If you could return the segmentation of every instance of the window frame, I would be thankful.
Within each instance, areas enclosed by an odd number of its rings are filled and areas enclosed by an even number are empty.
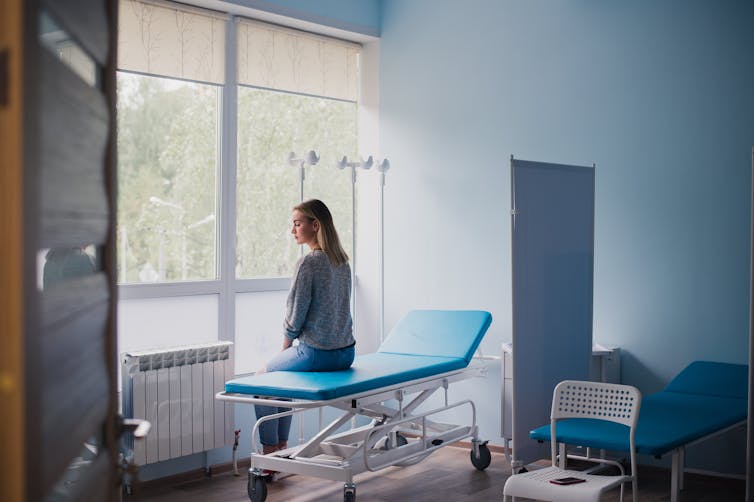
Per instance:
[[[237,24],[243,18],[251,18],[227,12],[220,12],[228,17],[225,22],[225,80],[222,85],[214,84],[221,90],[218,127],[219,141],[216,192],[216,267],[217,278],[212,280],[182,281],[151,283],[117,283],[119,300],[152,299],[201,295],[218,295],[218,325],[217,340],[222,341],[234,341],[236,328],[236,296],[245,293],[287,291],[291,284],[291,277],[257,278],[236,278],[236,201],[238,85],[237,70]],[[352,215],[356,212],[356,202],[352,194]],[[359,98],[356,102],[358,114],[362,105]],[[161,75],[138,73],[143,75],[161,77]],[[354,236],[356,223],[354,218],[352,231]],[[324,32],[322,36],[338,38]],[[361,76],[357,86],[362,87]],[[351,176],[344,170],[343,176]],[[197,9],[189,5],[188,9]],[[356,273],[355,266],[352,273]]]

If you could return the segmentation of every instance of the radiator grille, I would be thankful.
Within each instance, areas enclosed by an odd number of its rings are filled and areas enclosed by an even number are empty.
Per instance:
[[[132,442],[134,463],[138,465],[149,464],[233,444],[233,429],[232,404],[214,400],[214,394],[224,389],[224,382],[233,377],[233,367],[230,352],[232,342],[217,343],[126,353],[122,354],[122,411],[124,417],[146,419],[153,425],[145,440]]]

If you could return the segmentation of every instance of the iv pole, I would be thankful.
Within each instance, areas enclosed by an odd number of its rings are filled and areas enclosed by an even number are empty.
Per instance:
[[[390,167],[389,159],[385,158],[381,161],[376,162],[379,175],[380,196],[379,201],[379,252],[380,288],[379,314],[380,324],[380,341],[384,341],[384,224],[384,196],[385,176]],[[356,277],[355,273],[356,267],[355,204],[355,194],[356,172],[357,168],[361,167],[367,171],[376,163],[371,155],[365,161],[362,157],[359,162],[353,161],[349,161],[346,155],[338,162],[337,167],[343,169],[350,167],[352,171],[352,219],[353,223],[352,242],[352,261],[353,265],[352,274],[352,286],[353,290],[352,301],[352,315],[355,319],[356,301],[355,289],[356,287]]]
[[[343,156],[341,160],[335,166],[342,170],[347,167],[351,167],[351,172],[352,226],[352,235],[351,258],[352,268],[351,272],[352,278],[352,293],[351,297],[352,301],[351,307],[352,321],[355,326],[356,319],[356,242],[356,211],[355,206],[356,202],[355,195],[355,187],[357,176],[356,177],[357,168],[360,167],[366,170],[370,169],[373,164],[373,159],[371,155],[365,160],[361,157],[359,161],[348,161],[347,156]]]
[[[385,176],[390,167],[389,160],[386,158],[377,164],[377,169],[380,174],[379,187],[380,187],[379,210],[379,250],[380,284],[380,302],[379,306],[380,314],[380,342],[384,341],[385,336],[384,329],[384,323],[385,319],[384,310],[384,301],[385,297],[384,286],[384,198]]]
[[[288,163],[292,166],[299,166],[300,172],[300,202],[303,202],[304,198],[304,183],[306,166],[312,166],[317,164],[320,158],[314,150],[310,150],[305,157],[297,158],[295,153],[291,151],[288,157]],[[299,444],[303,444],[305,436],[304,431],[304,426],[303,413],[299,422]],[[300,254],[303,255],[303,246],[300,249]],[[320,424],[321,422],[321,408],[320,410]]]

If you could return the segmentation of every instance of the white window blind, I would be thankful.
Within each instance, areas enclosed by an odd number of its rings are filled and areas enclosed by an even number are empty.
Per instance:
[[[338,99],[354,102],[358,100],[359,64],[360,45],[256,21],[243,19],[239,22],[237,28],[238,60],[238,84]]]
[[[218,84],[224,83],[225,31],[226,16],[163,2],[129,0],[119,0],[119,25],[118,68],[123,70]]]

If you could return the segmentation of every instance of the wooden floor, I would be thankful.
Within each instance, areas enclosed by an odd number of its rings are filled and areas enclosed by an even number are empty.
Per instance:
[[[493,453],[492,464],[484,471],[478,471],[471,465],[467,449],[446,446],[416,465],[403,468],[391,467],[375,473],[365,473],[356,477],[356,501],[361,502],[409,502],[502,501],[502,490],[510,470],[504,454]],[[227,472],[211,477],[171,484],[165,483],[143,488],[124,501],[207,502],[213,501],[236,502],[248,501],[246,472],[238,478]],[[268,484],[268,502],[343,501],[343,483],[301,476],[288,476]],[[715,502],[742,501],[745,497],[745,483],[741,481],[686,474],[686,489],[681,494],[679,502]],[[639,500],[643,502],[669,501],[670,475],[668,470],[653,468],[639,469]],[[617,489],[603,500],[610,502],[617,502],[620,496]],[[625,500],[630,500],[630,490],[627,486]]]

